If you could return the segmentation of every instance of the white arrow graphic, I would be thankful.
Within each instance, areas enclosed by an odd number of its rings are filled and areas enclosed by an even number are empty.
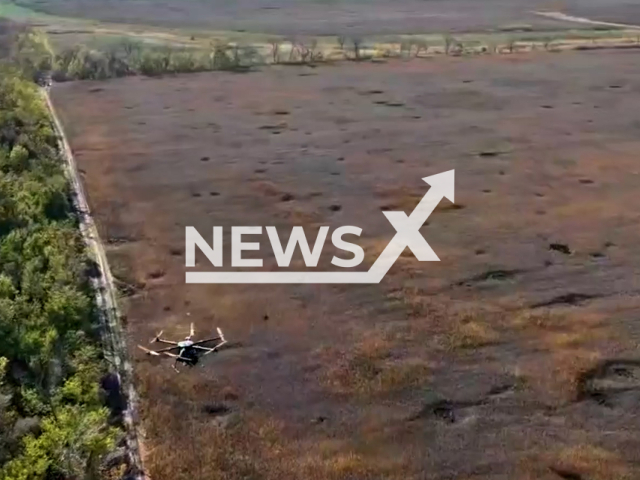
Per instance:
[[[431,187],[408,217],[403,211],[384,211],[383,213],[397,231],[395,235],[368,271],[364,272],[258,272],[186,272],[186,283],[222,283],[273,284],[277,283],[296,284],[327,284],[331,283],[372,284],[379,283],[393,265],[405,248],[409,248],[419,261],[439,261],[438,257],[419,231],[440,202],[444,197],[454,203],[455,181],[454,169],[442,173],[423,178]]]

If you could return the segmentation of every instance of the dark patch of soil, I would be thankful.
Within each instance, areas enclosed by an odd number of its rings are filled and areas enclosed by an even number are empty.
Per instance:
[[[225,415],[229,413],[231,409],[227,405],[219,403],[213,404],[208,404],[203,407],[203,412],[213,417]]]
[[[601,297],[601,295],[577,293],[568,293],[561,295],[557,296],[545,301],[533,304],[530,308],[535,308],[559,306],[577,306],[586,302],[593,299]]]
[[[549,245],[549,249],[566,255],[571,255],[572,251],[568,245],[560,243],[552,243]]]

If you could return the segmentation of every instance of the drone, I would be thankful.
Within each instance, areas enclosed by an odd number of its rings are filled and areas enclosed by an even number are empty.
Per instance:
[[[139,348],[149,355],[156,356],[165,355],[175,359],[173,369],[179,372],[177,368],[178,363],[182,363],[190,367],[195,366],[198,362],[200,357],[214,352],[227,343],[221,329],[217,328],[217,336],[197,341],[192,340],[195,334],[194,324],[192,322],[190,330],[190,334],[181,341],[172,341],[161,338],[163,331],[157,334],[149,343],[161,343],[171,345],[171,346],[157,350],[151,350],[138,344]],[[214,347],[207,347],[202,345],[211,342],[218,342]]]

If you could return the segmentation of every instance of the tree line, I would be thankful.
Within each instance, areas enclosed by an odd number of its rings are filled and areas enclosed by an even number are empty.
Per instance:
[[[504,45],[493,44],[481,45],[474,43],[468,45],[448,34],[442,35],[442,40],[431,45],[425,39],[405,37],[390,43],[385,51],[376,51],[360,37],[337,36],[334,50],[312,38],[272,38],[260,49],[254,46],[212,41],[207,45],[202,44],[184,45],[155,44],[128,37],[103,43],[96,49],[81,44],[56,50],[52,47],[46,34],[23,25],[4,21],[5,39],[3,43],[3,24],[0,20],[0,58],[3,53],[2,43],[11,47],[4,47],[4,54],[18,64],[22,70],[35,79],[44,73],[55,81],[78,80],[98,80],[136,75],[155,76],[167,74],[223,70],[232,71],[246,71],[255,66],[269,64],[287,64],[306,65],[326,62],[332,59],[355,61],[371,60],[374,56],[407,58],[424,56],[434,52],[449,55],[458,55],[484,53],[515,53],[520,47],[515,38],[507,39]],[[552,39],[543,39],[544,48],[550,50]]]
[[[123,438],[117,420],[105,406],[106,393],[101,389],[101,382],[108,370],[101,353],[96,310],[89,276],[95,273],[84,245],[70,198],[71,192],[65,174],[49,112],[37,86],[31,80],[32,68],[42,68],[41,64],[33,62],[41,52],[32,49],[33,56],[18,59],[4,49],[4,60],[0,60],[0,480],[90,479],[105,478],[114,473],[105,468],[104,459]]]
[[[176,46],[151,44],[129,38],[125,38],[101,45],[100,48],[91,48],[82,44],[57,50],[52,47],[46,34],[23,25],[7,22],[0,22],[0,46],[0,57],[8,58],[28,76],[35,79],[44,72],[57,81],[76,80],[98,80],[135,75],[157,76],[165,74],[220,70],[242,71],[265,62],[255,47],[219,42],[211,42],[208,47]]]

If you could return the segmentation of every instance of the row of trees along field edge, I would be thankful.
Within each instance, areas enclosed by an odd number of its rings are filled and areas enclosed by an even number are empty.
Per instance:
[[[23,36],[5,35],[0,29],[0,480],[99,479],[121,478],[127,467],[116,455],[123,436],[117,415],[105,406],[107,396],[100,386],[108,374],[105,361],[101,353],[98,318],[90,282],[91,266],[72,206],[70,190],[49,111],[34,79],[40,69],[47,68],[47,44],[36,33],[24,31]],[[18,45],[12,43],[16,38],[23,42]],[[24,56],[15,55],[22,49]]]

